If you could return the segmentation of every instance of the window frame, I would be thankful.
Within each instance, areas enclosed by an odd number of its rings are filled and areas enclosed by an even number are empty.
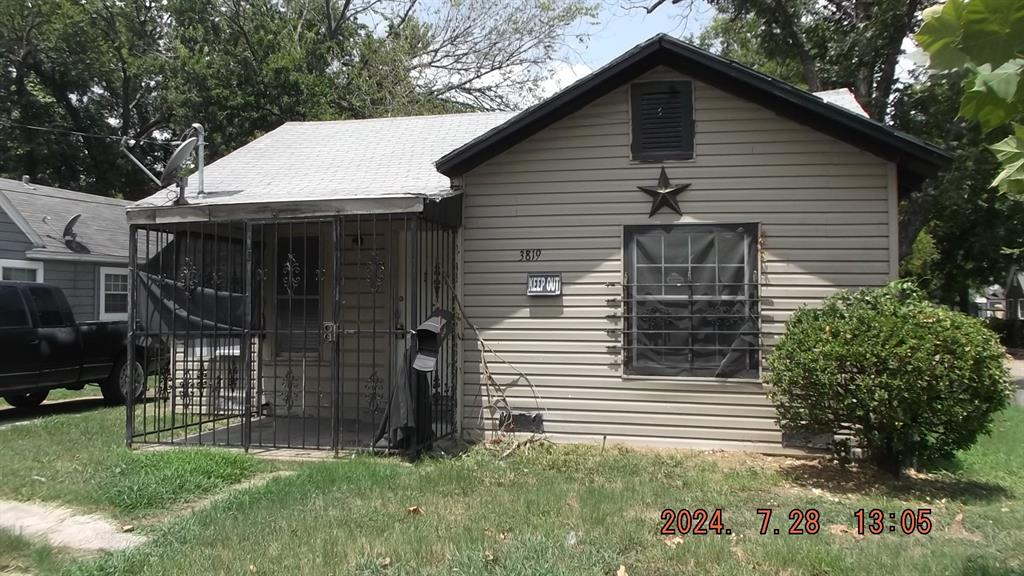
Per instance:
[[[35,283],[44,283],[44,262],[39,261],[12,259],[0,259],[0,280],[3,280],[3,272],[5,268],[31,269],[36,271],[36,278]]]
[[[98,289],[99,297],[99,311],[98,318],[102,321],[128,321],[129,311],[121,312],[108,312],[106,309],[106,299],[105,297],[108,293],[106,289],[105,278],[107,274],[125,276],[127,281],[130,282],[130,273],[128,268],[101,266],[99,269]],[[125,295],[127,299],[129,291],[126,285]],[[120,294],[123,292],[109,292],[112,294]],[[128,307],[130,310],[130,302],[128,302]]]
[[[696,126],[697,122],[696,111],[696,83],[690,79],[666,79],[664,80],[641,80],[629,83],[628,92],[629,140],[628,145],[631,162],[639,164],[671,162],[693,162],[697,160],[696,139]],[[636,113],[636,102],[634,98],[637,88],[644,86],[654,87],[674,84],[689,85],[689,104],[691,131],[691,149],[687,157],[683,151],[675,152],[661,152],[644,154],[637,150],[635,143],[635,138],[638,134],[637,127],[639,120]]]
[[[620,331],[619,348],[621,352],[620,377],[624,380],[692,381],[746,384],[762,384],[765,353],[763,342],[763,314],[760,297],[762,288],[760,265],[761,257],[761,222],[745,222],[719,222],[707,223],[697,222],[654,224],[629,224],[620,227],[620,245],[623,251],[621,260],[622,312],[622,327]],[[758,360],[755,375],[738,377],[721,377],[717,376],[649,374],[635,371],[631,365],[629,346],[632,332],[633,312],[628,309],[630,296],[629,277],[636,265],[629,253],[631,232],[640,229],[672,228],[677,227],[701,228],[740,227],[751,227],[752,244],[750,252],[753,280],[752,286],[756,303]]]

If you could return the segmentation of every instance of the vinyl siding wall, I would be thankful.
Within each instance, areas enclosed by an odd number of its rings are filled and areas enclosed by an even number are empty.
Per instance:
[[[7,214],[4,210],[0,210],[0,259],[25,259],[25,252],[33,247],[31,242],[22,231]]]
[[[682,162],[642,163],[630,161],[629,90],[625,86],[551,126],[465,175],[464,298],[467,314],[495,350],[530,376],[538,395],[522,384],[505,391],[515,411],[544,411],[545,430],[555,441],[607,441],[643,445],[783,451],[775,413],[760,382],[623,376],[619,353],[620,334],[605,331],[624,327],[609,299],[621,297],[622,278],[623,225],[639,224],[760,222],[761,226],[760,270],[763,346],[772,347],[794,310],[840,289],[881,285],[896,275],[896,167],[883,160],[705,84],[695,83],[696,160]],[[481,376],[480,353],[473,333],[467,330],[463,419],[467,432],[493,430]],[[649,219],[650,198],[635,187],[655,184],[662,165],[673,183],[692,183],[679,197],[684,217],[665,209]],[[526,272],[562,272],[562,298],[525,297]],[[515,372],[488,354],[489,367],[500,383],[512,380]],[[640,80],[683,78],[673,71],[658,68]],[[518,262],[520,249],[542,249],[540,261]]]
[[[45,261],[44,266],[44,279],[46,283],[60,287],[64,293],[71,307],[76,320],[80,322],[99,320],[99,296],[98,287],[99,279],[98,264],[90,263],[59,261]]]

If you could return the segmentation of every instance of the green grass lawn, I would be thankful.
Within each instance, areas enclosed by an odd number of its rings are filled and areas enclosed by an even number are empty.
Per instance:
[[[138,521],[146,515],[211,492],[249,477],[271,465],[255,458],[231,451],[190,449],[181,450],[134,452],[124,447],[124,407],[97,408],[87,412],[42,417],[35,421],[0,429],[0,468],[3,472],[3,480],[0,484],[0,499],[67,504],[90,512],[102,512],[122,521]]]
[[[235,491],[211,506],[158,523],[145,524],[155,513],[217,489],[270,465],[219,451],[128,453],[121,447],[121,412],[111,408],[84,415],[54,416],[43,422],[0,431],[0,466],[6,478],[0,496],[64,502],[140,520],[152,541],[133,551],[82,559],[0,533],[0,573],[15,561],[37,573],[181,575],[236,574],[565,574],[614,574],[622,564],[629,574],[1022,574],[1024,563],[1024,410],[1015,407],[1001,416],[996,430],[945,471],[894,481],[862,471],[846,471],[814,461],[731,454],[647,453],[609,448],[537,445],[503,460],[493,451],[480,446],[455,459],[426,459],[412,466],[398,459],[363,457],[296,465],[297,474],[277,478],[257,488]],[[858,537],[850,532],[857,508],[877,508],[898,514],[904,509],[932,508],[933,533],[909,536],[900,533]],[[658,533],[663,508],[723,509],[723,522],[733,535],[688,535],[671,541]],[[795,508],[819,510],[821,530],[815,535],[788,535],[788,511]],[[757,508],[774,508],[769,534],[760,535]],[[49,480],[32,484],[28,463]],[[41,432],[62,447],[46,448]]]
[[[45,402],[51,402],[65,400],[100,397],[102,396],[101,392],[98,386],[94,385],[87,385],[80,390],[55,389],[50,391]],[[0,397],[0,409],[10,408],[10,405]]]

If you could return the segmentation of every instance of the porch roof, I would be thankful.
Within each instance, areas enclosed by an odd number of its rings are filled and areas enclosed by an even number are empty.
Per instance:
[[[449,178],[437,172],[433,164],[436,159],[511,118],[515,113],[497,112],[313,122],[289,122],[206,166],[204,173],[204,195],[197,195],[198,179],[195,174],[189,177],[186,193],[187,206],[174,206],[177,187],[166,188],[128,208],[130,222],[149,222],[165,220],[210,220],[258,214],[265,218],[314,213],[420,211],[424,198],[442,198],[451,194]]]

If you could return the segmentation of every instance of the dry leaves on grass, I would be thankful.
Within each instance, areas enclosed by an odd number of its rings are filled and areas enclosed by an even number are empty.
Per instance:
[[[489,537],[495,537],[502,541],[508,541],[511,537],[511,533],[507,530],[498,532],[488,527],[484,527],[484,534]]]
[[[739,562],[745,563],[748,557],[747,553],[740,547],[735,545],[730,547]]]
[[[828,529],[830,534],[837,536],[851,536],[857,540],[861,540],[865,537],[858,533],[848,526],[840,524],[836,524],[832,525],[829,525]]]
[[[377,566],[380,568],[385,569],[390,567],[392,563],[392,559],[389,557],[385,557],[377,560]]]
[[[629,574],[624,565],[620,565],[618,569],[615,574],[615,576],[629,576]]]
[[[424,514],[424,510],[419,506],[412,506],[406,508],[406,512],[410,515],[420,515]]]
[[[665,539],[664,541],[666,545],[673,549],[684,542],[684,539],[680,536],[676,535]]]
[[[964,518],[964,513],[960,511],[955,517],[947,531],[950,535],[974,541],[978,541],[982,540],[982,536],[976,533],[968,531],[965,527],[963,522]]]

